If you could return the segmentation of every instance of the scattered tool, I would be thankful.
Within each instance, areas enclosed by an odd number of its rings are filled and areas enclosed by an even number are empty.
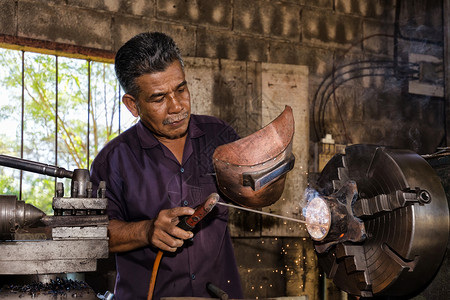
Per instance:
[[[113,300],[115,297],[116,296],[112,293],[108,291],[106,291],[104,295],[103,295],[99,293],[97,294],[97,298],[104,300]]]

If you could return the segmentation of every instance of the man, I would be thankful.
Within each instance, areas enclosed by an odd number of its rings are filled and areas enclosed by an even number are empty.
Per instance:
[[[191,233],[176,226],[182,216],[194,214],[194,208],[202,203],[213,192],[217,192],[212,161],[212,154],[217,146],[236,140],[238,136],[233,129],[224,122],[213,117],[192,115],[190,109],[190,95],[185,77],[183,62],[179,51],[173,40],[165,34],[155,32],[139,34],[120,47],[115,59],[115,68],[118,79],[125,92],[123,102],[133,115],[140,118],[139,122],[106,145],[92,163],[91,179],[95,186],[102,180],[107,183],[108,213],[110,220],[108,228],[110,251],[116,253],[117,275],[115,293],[117,300],[136,299],[146,299],[153,265],[157,252],[163,249],[164,255],[160,264],[153,298],[158,299],[162,297],[187,296],[210,297],[205,284],[210,282],[228,293],[231,298],[243,298],[230,237],[227,227],[228,211],[222,206],[216,206],[196,227]]]

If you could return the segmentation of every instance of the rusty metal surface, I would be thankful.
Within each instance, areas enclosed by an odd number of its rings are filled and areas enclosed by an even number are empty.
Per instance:
[[[109,254],[108,249],[108,240],[104,238],[102,239],[91,239],[57,240],[23,241],[4,242],[0,243],[0,253],[3,253],[0,257],[0,274],[43,274],[73,272],[80,272],[95,271],[96,264],[96,260],[102,258],[107,258]]]
[[[79,241],[77,240],[52,241],[54,240],[30,241],[24,241],[4,242],[0,243],[0,254],[1,252],[0,261],[23,260],[23,261],[61,259],[108,258],[108,248],[103,246],[108,244],[108,239],[91,239]]]
[[[363,243],[339,243],[325,253],[318,255],[320,265],[337,286],[351,294],[365,296],[382,296],[409,297],[428,285],[440,267],[446,249],[449,236],[449,211],[445,194],[439,178],[429,164],[420,156],[410,150],[399,150],[367,145],[354,145],[346,148],[346,155],[336,155],[325,167],[318,182],[321,194],[328,195],[339,189],[350,180],[354,180],[358,188],[358,196],[353,207],[358,207],[358,202],[362,201],[359,217],[364,221],[367,237]],[[425,190],[428,196],[422,197]],[[410,195],[417,195],[415,199]]]
[[[285,110],[274,120],[263,128],[252,134],[244,138],[217,148],[214,153],[213,158],[214,167],[216,172],[216,177],[220,190],[231,200],[243,206],[257,208],[267,206],[277,201],[283,192],[285,184],[286,174],[276,177],[268,184],[263,187],[256,190],[249,186],[244,186],[244,173],[253,173],[271,169],[288,160],[292,154],[292,140],[294,132],[294,122],[292,110],[288,105]]]
[[[52,205],[54,209],[66,210],[106,210],[107,206],[107,198],[80,198],[58,197],[54,197]]]
[[[104,239],[107,235],[107,226],[83,226],[81,227],[77,226],[72,227],[58,227],[52,228],[52,240],[76,240],[97,239]]]
[[[73,216],[67,215],[65,216],[46,216],[41,219],[41,222],[47,226],[53,227],[62,226],[91,226],[108,225],[109,220],[107,215],[91,215]]]
[[[4,261],[0,261],[0,274],[5,275],[17,275],[40,274],[59,274],[70,272],[70,273],[85,272],[94,272],[97,268],[97,259],[53,259],[51,260],[22,260]]]

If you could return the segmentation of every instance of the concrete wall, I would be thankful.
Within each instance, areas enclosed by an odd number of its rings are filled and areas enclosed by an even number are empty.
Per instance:
[[[307,106],[309,111],[306,128],[311,150],[306,160],[305,174],[314,171],[317,158],[312,147],[329,132],[338,144],[365,143],[379,144],[411,149],[421,154],[432,152],[445,141],[445,108],[443,94],[443,70],[438,68],[443,56],[442,1],[421,1],[391,0],[375,1],[353,0],[279,0],[191,0],[0,0],[0,34],[4,37],[28,38],[32,43],[47,42],[57,43],[60,50],[70,46],[86,47],[112,54],[132,36],[143,31],[163,31],[173,36],[185,56],[205,60],[202,66],[212,63],[221,73],[222,61],[226,61],[233,71],[227,75],[235,79],[230,98],[239,99],[236,95],[253,96],[252,76],[262,76],[261,71],[249,66],[259,66],[263,63],[306,66],[308,70]],[[319,299],[319,278],[310,241],[300,234],[287,235],[282,238],[264,236],[259,226],[255,235],[235,238],[235,244],[247,297],[266,297],[306,295],[311,299]],[[258,121],[239,123],[239,131],[243,136],[263,125],[260,93],[253,97],[260,100],[255,107],[247,107],[248,120]],[[236,110],[229,107],[230,103],[210,103],[213,113],[231,122]],[[215,77],[213,87],[222,93],[218,99],[226,99],[226,82]],[[243,229],[261,225],[259,217],[249,217]],[[261,249],[265,250],[264,259],[260,261]],[[292,250],[286,254],[287,244]],[[256,272],[245,272],[252,267]]]

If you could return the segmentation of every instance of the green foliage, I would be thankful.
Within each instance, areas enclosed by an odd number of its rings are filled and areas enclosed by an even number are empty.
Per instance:
[[[30,185],[30,189],[25,189],[22,196],[22,200],[33,205],[37,207],[43,211],[47,214],[51,214],[53,212],[52,207],[52,201],[54,193],[55,179],[50,177],[38,176],[40,177],[27,175],[23,179]]]
[[[87,167],[101,148],[119,133],[119,88],[112,65],[82,60],[31,53],[12,50],[0,49],[0,120],[0,153],[20,157],[21,148],[25,159],[62,167],[70,170]],[[51,209],[51,203],[54,192],[55,179],[51,177],[29,175],[23,171],[22,199],[33,204],[48,213]],[[13,193],[19,196],[18,173],[14,173],[14,178],[10,178],[7,172],[0,172],[0,193]],[[24,67],[22,71],[22,58],[24,58]],[[21,123],[23,109],[23,129]]]
[[[0,171],[0,194],[3,195],[14,195],[18,196],[19,194],[18,186],[14,186],[15,181],[13,177],[9,174],[4,174],[4,173]]]

